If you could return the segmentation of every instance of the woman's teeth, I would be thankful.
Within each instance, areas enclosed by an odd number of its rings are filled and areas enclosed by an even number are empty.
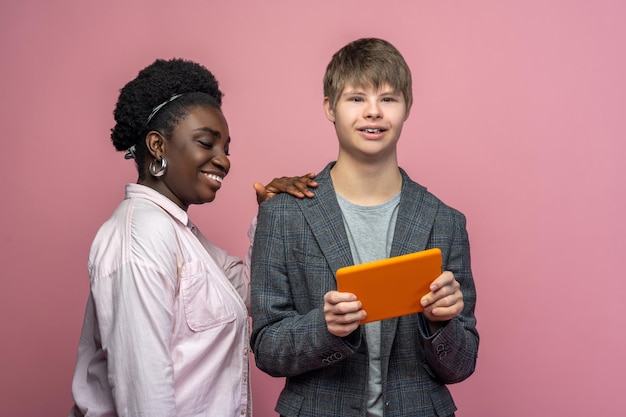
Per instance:
[[[212,179],[222,184],[223,178],[213,174],[206,174],[206,176],[210,179]]]

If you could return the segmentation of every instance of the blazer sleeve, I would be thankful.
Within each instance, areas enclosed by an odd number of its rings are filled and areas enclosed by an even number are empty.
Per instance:
[[[445,383],[455,383],[464,380],[474,372],[476,364],[479,340],[474,312],[476,300],[476,292],[471,269],[470,250],[465,215],[449,207],[444,206],[443,212],[438,215],[442,219],[435,222],[430,241],[436,246],[443,247],[444,257],[443,269],[453,272],[455,278],[460,284],[463,295],[464,307],[460,315],[454,318],[433,335],[426,337],[425,350],[429,372]]]
[[[360,329],[345,339],[328,333],[323,312],[323,294],[336,288],[334,276],[320,252],[303,215],[292,197],[280,195],[260,205],[251,261],[251,291],[252,325],[251,345],[257,366],[264,372],[277,377],[288,377],[325,367],[354,353],[360,342]]]

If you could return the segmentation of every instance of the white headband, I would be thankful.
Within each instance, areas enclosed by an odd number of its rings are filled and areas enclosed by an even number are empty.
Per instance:
[[[184,94],[177,94],[172,96],[167,100],[153,108],[153,109],[149,116],[148,115],[147,123],[149,123],[154,116],[162,107],[183,95]]]
[[[147,123],[149,123],[156,113],[167,104],[173,101],[184,94],[177,94],[172,96],[167,100],[153,108],[150,114],[147,119]],[[135,159],[136,153],[136,145],[132,145],[132,146],[128,148],[124,156],[125,159]]]

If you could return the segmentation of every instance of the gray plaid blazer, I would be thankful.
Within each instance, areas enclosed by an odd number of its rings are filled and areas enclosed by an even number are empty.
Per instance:
[[[323,311],[323,297],[326,292],[336,289],[335,272],[338,268],[354,264],[350,248],[329,172],[333,161],[316,178],[318,185],[313,199],[298,199],[283,193],[260,205],[252,258],[252,328],[251,345],[258,368],[272,376],[287,377],[275,409],[283,416],[366,416],[368,367],[368,359],[362,327],[343,339],[327,332]],[[446,385],[462,381],[474,372],[479,340],[474,313],[476,294],[471,271],[469,244],[464,215],[443,203],[423,187],[412,181],[402,169],[403,180],[401,199],[390,256],[396,256],[435,247],[440,248],[443,256],[443,269],[452,271],[461,286],[465,304],[463,312],[431,336],[420,313],[382,321],[381,355],[384,413],[385,417],[430,416],[452,416],[457,409]]]

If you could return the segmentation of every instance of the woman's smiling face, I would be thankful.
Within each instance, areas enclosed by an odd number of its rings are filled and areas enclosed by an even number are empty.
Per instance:
[[[227,122],[222,112],[217,108],[208,106],[190,107],[188,114],[174,128],[171,136],[163,140],[162,154],[167,160],[167,169],[165,174],[154,184],[154,188],[169,198],[185,210],[192,204],[201,204],[213,201],[222,184],[222,181],[230,169],[229,152],[230,136]]]

